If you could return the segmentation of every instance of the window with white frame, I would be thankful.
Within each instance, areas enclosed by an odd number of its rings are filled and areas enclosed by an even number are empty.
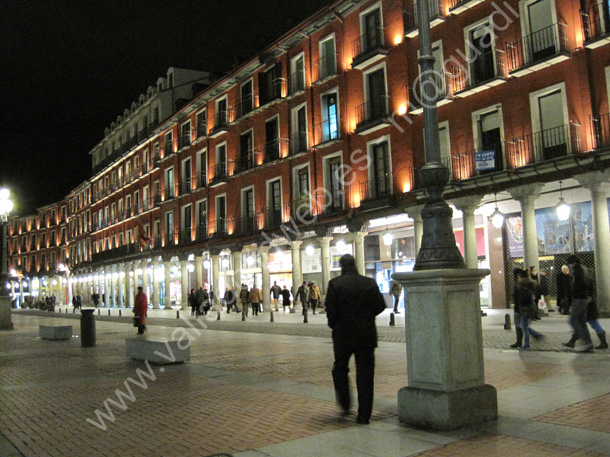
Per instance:
[[[554,159],[576,151],[572,151],[570,140],[571,136],[570,125],[567,109],[565,82],[557,84],[529,94],[531,111],[533,134],[532,139],[537,161]]]
[[[165,213],[165,245],[174,245],[174,229],[173,212],[169,211]]]
[[[196,211],[197,239],[199,241],[208,238],[208,215],[207,200],[203,200],[196,203]]]
[[[495,36],[493,28],[490,23],[489,18],[486,18],[464,29],[464,37],[467,57],[469,64],[468,85],[472,86],[494,78],[496,74],[495,49]]]
[[[307,117],[307,112],[306,103],[303,104],[291,110],[291,128],[292,132],[291,145],[291,154],[297,154],[301,152],[308,152]]]
[[[296,93],[305,89],[305,62],[304,53],[300,53],[300,54],[292,59],[290,63],[291,67],[290,85],[290,89],[291,94]]]
[[[475,150],[473,159],[476,164],[477,171],[481,174],[502,170],[504,168],[503,147],[503,124],[501,106],[497,105],[489,108],[482,109],[472,113],[473,131]]]
[[[241,223],[240,225],[241,233],[245,234],[248,233],[252,233],[256,228],[255,213],[254,186],[249,187],[241,190]]]
[[[207,111],[204,109],[196,114],[196,122],[197,126],[196,127],[197,131],[196,132],[196,136],[198,139],[207,136]]]
[[[323,212],[329,212],[338,211],[343,208],[344,190],[344,180],[342,162],[342,153],[337,153],[323,158],[323,169],[325,190],[324,195],[324,205]]]
[[[181,125],[181,130],[180,143],[179,148],[182,149],[191,145],[191,121],[189,120]]]
[[[281,179],[274,179],[267,182],[267,202],[266,223],[266,227],[273,227],[281,225],[282,221],[282,192]]]
[[[294,193],[293,216],[300,222],[305,222],[304,218],[308,218],[311,213],[311,195],[309,171],[309,164],[307,163],[301,166],[293,168],[293,173]]]
[[[336,54],[335,37],[334,34],[321,40],[319,44],[319,52],[320,58],[318,62],[318,67],[319,81],[332,75],[336,74],[337,70],[336,59]]]
[[[362,200],[379,198],[387,196],[392,193],[392,172],[389,139],[389,137],[385,137],[366,144],[369,156],[368,181],[364,186],[361,184],[360,194]]]
[[[202,151],[198,152],[197,157],[197,187],[200,188],[207,186],[207,150],[203,149]]]
[[[226,204],[226,194],[221,194],[223,195],[216,196],[215,200],[216,226],[216,234],[227,234]]]

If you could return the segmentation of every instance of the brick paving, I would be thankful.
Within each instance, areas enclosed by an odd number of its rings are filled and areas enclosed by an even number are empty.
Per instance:
[[[267,322],[222,321],[225,331],[231,326],[241,326],[241,332],[184,329],[189,326],[178,319],[150,320],[151,335],[170,336],[173,332],[192,335],[191,360],[188,364],[157,367],[150,374],[145,364],[126,360],[123,339],[134,334],[134,329],[114,318],[97,319],[97,347],[80,348],[78,321],[73,316],[26,312],[14,314],[15,331],[0,333],[0,431],[23,456],[103,456],[190,457],[247,451],[354,428],[354,420],[339,420],[332,394],[332,348],[327,331],[322,325],[301,326],[279,321],[283,334],[292,331],[297,335],[264,333],[261,327],[274,325]],[[535,353],[509,352],[504,344],[499,350],[486,351],[485,373],[487,382],[506,392],[592,369],[590,365],[572,357],[591,357],[595,360],[609,360],[602,350],[593,355],[560,354],[560,349],[549,349],[555,356],[540,359]],[[417,455],[480,455],[593,456],[605,454],[501,434],[487,434],[451,443]],[[375,422],[396,421],[396,392],[408,383],[404,344],[382,342],[376,354],[376,397],[380,406],[371,419]],[[562,405],[533,418],[537,423],[571,427],[608,434],[608,447],[610,455],[610,394],[604,392],[566,406]],[[39,324],[49,322],[59,325],[73,325],[75,337],[69,341],[47,341],[36,338]],[[129,378],[146,382],[146,388],[130,383],[135,401],[125,400],[126,408],[108,402],[108,398],[118,402],[117,389],[127,392],[125,382]],[[87,422],[87,418],[99,422],[95,409],[105,410],[105,400],[114,415],[114,421],[105,419],[105,432]],[[491,328],[487,333],[510,340],[514,333]],[[389,328],[388,335],[404,337],[404,327]],[[137,370],[143,370],[156,379],[138,378]],[[563,332],[548,333],[561,341]],[[245,332],[246,326],[255,328],[256,332]]]

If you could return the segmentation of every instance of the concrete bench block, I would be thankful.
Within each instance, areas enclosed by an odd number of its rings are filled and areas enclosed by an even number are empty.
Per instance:
[[[54,340],[62,340],[71,339],[73,332],[73,326],[51,326],[39,325],[39,337],[43,339]]]
[[[147,361],[152,364],[162,365],[171,364],[182,363],[190,359],[190,341],[187,339],[179,341],[156,338],[132,337],[134,338],[126,338],[126,356],[131,359]]]

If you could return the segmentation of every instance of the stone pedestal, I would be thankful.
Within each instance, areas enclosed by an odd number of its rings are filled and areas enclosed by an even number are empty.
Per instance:
[[[475,269],[437,269],[394,274],[393,278],[401,283],[405,290],[405,329],[407,345],[408,386],[398,392],[398,409],[400,422],[420,427],[441,430],[453,430],[497,419],[497,393],[495,387],[485,384],[482,339],[482,330],[480,316],[479,283],[490,271]]]
[[[10,297],[0,297],[0,330],[13,330],[14,328],[12,321],[11,314],[12,310],[11,305],[11,301]]]

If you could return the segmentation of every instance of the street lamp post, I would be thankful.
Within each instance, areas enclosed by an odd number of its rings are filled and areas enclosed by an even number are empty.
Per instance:
[[[479,283],[490,271],[467,268],[456,244],[452,224],[452,211],[442,196],[449,179],[449,169],[441,162],[437,112],[438,76],[444,80],[445,74],[435,75],[430,35],[428,0],[418,0],[417,8],[420,45],[421,87],[424,122],[426,164],[419,173],[429,197],[422,211],[423,234],[413,273],[394,273],[393,278],[401,283],[405,290],[405,331],[407,351],[408,385],[398,391],[398,413],[400,422],[420,427],[447,430],[463,428],[497,418],[497,393],[495,387],[485,384],[480,309]]]
[[[10,191],[3,187],[0,191],[0,232],[1,236],[0,255],[1,262],[0,265],[0,330],[9,330],[13,329],[13,324],[11,318],[11,302],[7,287],[8,269],[8,216],[13,207],[13,203],[10,199]]]

